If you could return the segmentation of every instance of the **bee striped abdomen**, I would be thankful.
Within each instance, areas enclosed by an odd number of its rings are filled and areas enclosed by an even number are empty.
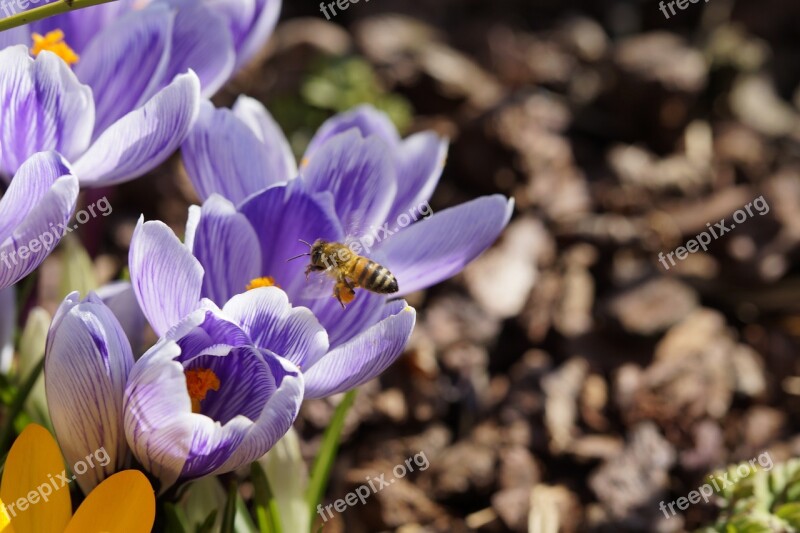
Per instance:
[[[355,262],[353,268],[353,278],[357,285],[370,291],[383,294],[390,294],[398,291],[398,285],[396,279],[387,268],[373,261],[363,257],[359,257]]]

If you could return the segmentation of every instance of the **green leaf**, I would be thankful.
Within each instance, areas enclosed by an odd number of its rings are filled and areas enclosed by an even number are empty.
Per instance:
[[[278,506],[265,473],[258,462],[251,463],[251,477],[255,490],[254,500],[256,513],[259,529],[262,533],[282,533],[282,528]]]
[[[44,365],[44,359],[42,359],[31,372],[18,391],[7,413],[6,424],[0,436],[0,453],[7,453],[15,434],[14,424],[17,417],[21,413],[30,393],[43,369]]]
[[[217,509],[213,509],[206,518],[196,529],[196,533],[210,533],[213,531],[217,516]]]
[[[63,272],[61,282],[61,298],[65,297],[72,292],[77,291],[84,296],[98,288],[98,284],[94,272],[94,265],[88,253],[78,239],[72,236],[67,236],[62,240],[63,258]]]
[[[190,531],[188,521],[182,509],[171,503],[164,503],[164,509],[165,523],[164,528],[167,533],[187,533]]]
[[[238,490],[238,486],[235,481],[231,481],[228,488],[227,499],[224,509],[220,533],[235,533],[234,527],[237,509]]]
[[[335,410],[329,426],[324,433],[320,448],[316,457],[312,468],[307,497],[312,525],[316,520],[316,508],[324,495],[327,485],[329,476],[339,447],[341,435],[344,426],[346,415],[353,403],[358,391],[354,389],[346,393],[344,397]]]

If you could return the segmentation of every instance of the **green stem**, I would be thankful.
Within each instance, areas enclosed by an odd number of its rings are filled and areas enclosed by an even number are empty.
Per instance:
[[[0,31],[6,30],[59,14],[109,2],[117,0],[60,0],[60,1],[21,12],[5,18],[0,19]]]
[[[6,425],[0,437],[0,451],[4,453],[9,449],[15,433],[14,426],[15,419],[22,412],[25,403],[32,389],[44,367],[44,358],[43,358],[32,371],[26,380],[19,389],[15,398],[7,413]]]

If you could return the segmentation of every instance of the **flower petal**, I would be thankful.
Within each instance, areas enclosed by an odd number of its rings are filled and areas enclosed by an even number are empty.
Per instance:
[[[27,158],[39,151],[57,150],[70,160],[80,155],[88,146],[91,139],[95,112],[91,89],[79,82],[75,75],[59,57],[50,52],[42,52],[35,60],[30,57],[25,46],[14,46],[0,51],[0,174],[10,178]]]
[[[245,32],[235,37],[237,49],[237,58],[236,69],[239,69],[252,59],[259,50],[266,44],[274,29],[280,13],[282,0],[256,0],[256,12],[253,20]]]
[[[104,449],[109,459],[104,466],[99,463],[89,468],[87,472],[77,476],[77,481],[86,495],[105,478],[124,467],[128,461],[128,450],[124,435],[122,415],[123,394],[128,375],[134,362],[130,345],[119,323],[109,308],[93,293],[81,303],[78,293],[72,293],[64,301],[55,316],[48,335],[45,363],[45,384],[49,411],[59,443],[69,464],[75,464],[97,450]]]
[[[71,173],[64,160],[56,152],[45,152],[34,155],[21,166],[5,195],[0,200],[0,289],[10,286],[27,275],[40,265],[64,233],[61,228],[67,224],[73,213],[78,193],[78,180]]]
[[[169,85],[154,96],[143,106],[127,114],[109,127],[74,165],[75,171],[84,186],[102,186],[131,180],[148,172],[163,162],[178,148],[196,120],[199,110],[200,94],[199,80],[193,72],[179,76]]]
[[[387,144],[376,137],[362,138],[358,131],[350,130],[334,137],[322,145],[307,165],[301,171],[301,175],[310,192],[329,192],[333,194],[336,211],[347,234],[357,235],[364,232],[370,226],[383,224],[390,212],[397,188],[396,173],[393,163],[391,150]]]
[[[446,161],[448,146],[448,141],[431,132],[422,132],[411,136],[404,141],[397,152],[398,166],[398,190],[393,209],[387,220],[395,221],[404,213],[412,216],[423,208],[430,207],[425,205],[432,195],[441,176]]]
[[[51,480],[66,475],[64,463],[57,443],[46,429],[36,424],[28,424],[17,438],[11,448],[6,459],[0,489],[0,497],[6,504],[6,510],[12,515],[11,530],[17,533],[34,533],[48,531],[63,531],[70,519],[72,512],[70,494],[69,490],[53,490],[46,501],[42,499],[31,505],[28,494],[42,485],[49,485]],[[29,500],[23,509],[18,505],[18,500]]]
[[[400,289],[398,295],[402,295],[431,286],[458,273],[493,243],[507,224],[513,210],[513,202],[499,194],[480,198],[443,211],[412,225],[382,242],[377,249],[383,265],[390,269],[397,279]]]
[[[328,336],[310,309],[299,307],[293,308],[284,292],[275,287],[252,290],[234,297],[223,308],[224,314],[237,323],[251,338],[257,347],[266,349],[291,361],[300,368],[309,368],[319,360],[328,350]]]
[[[158,221],[144,223],[140,218],[132,239],[129,256],[130,277],[141,309],[151,325],[158,335],[164,335],[183,318],[196,309],[200,299],[203,276],[203,269],[200,263],[178,239],[169,227]]]
[[[381,112],[369,105],[361,105],[347,112],[338,114],[328,119],[317,131],[311,141],[306,151],[305,157],[309,162],[318,150],[328,141],[335,136],[355,128],[359,131],[362,137],[376,136],[386,143],[390,149],[395,150],[400,146],[401,139],[394,125],[385,113]]]
[[[232,36],[224,21],[203,3],[196,0],[185,0],[178,3],[172,35],[169,64],[165,79],[171,79],[175,76],[186,72],[190,69],[198,75],[202,88],[202,95],[209,97],[216,93],[232,74],[236,59]]]
[[[206,201],[214,192],[237,204],[252,194],[289,178],[285,172],[285,167],[275,164],[276,152],[280,155],[280,145],[266,146],[255,131],[228,109],[215,109],[210,102],[204,101],[201,106],[198,120],[182,146],[182,154],[187,173],[200,197]]]
[[[185,244],[200,262],[205,272],[201,296],[209,299],[222,305],[235,295],[245,291],[250,281],[260,276],[261,251],[258,237],[252,227],[244,216],[237,212],[232,203],[217,195],[213,195],[202,206],[199,217],[195,217],[196,227],[186,234],[192,236],[192,241]]]
[[[273,183],[284,181],[295,178],[298,170],[296,160],[288,140],[279,126],[263,104],[259,101],[245,95],[240,95],[234,104],[232,110],[235,116],[245,123],[256,135],[263,145],[263,150],[268,153],[269,163],[268,172]]]
[[[96,294],[111,311],[117,319],[130,342],[135,356],[141,354],[140,349],[142,345],[146,319],[138,303],[132,284],[126,281],[120,281],[107,284],[97,290]]]
[[[415,323],[416,311],[401,301],[387,305],[386,318],[347,342],[333,349],[313,367],[305,371],[306,388],[305,398],[321,398],[352,389],[378,376],[402,354],[409,339]]]
[[[82,533],[88,531],[102,531],[106,533],[149,533],[152,529],[155,519],[155,496],[152,485],[141,472],[134,470],[126,470],[112,475],[91,492],[78,509],[64,533]]]
[[[250,428],[242,442],[224,464],[215,471],[215,475],[231,471],[254,461],[269,451],[283,436],[292,426],[298,414],[303,398],[304,378],[300,370],[289,361],[284,358],[264,353],[265,360],[271,372],[277,387],[263,408],[259,417]]]
[[[115,122],[138,107],[161,87],[166,77],[170,51],[170,37],[173,31],[174,17],[166,7],[160,5],[129,13],[113,21],[91,40],[75,67],[75,72],[80,80],[92,87],[97,111],[94,137],[98,137]]]
[[[50,31],[57,30],[63,31],[65,35],[65,40],[74,51],[82,55],[88,44],[110,24],[134,8],[139,0],[115,0],[115,1],[95,6],[88,10],[72,11],[42,19],[23,27],[28,30],[37,32],[44,35]],[[27,45],[30,41],[30,35],[26,40],[21,42]]]

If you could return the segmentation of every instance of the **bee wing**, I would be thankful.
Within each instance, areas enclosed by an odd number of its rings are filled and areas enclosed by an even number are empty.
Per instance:
[[[329,298],[333,296],[334,279],[326,272],[313,272],[309,274],[307,281],[303,286],[301,293],[301,297],[312,299]]]

